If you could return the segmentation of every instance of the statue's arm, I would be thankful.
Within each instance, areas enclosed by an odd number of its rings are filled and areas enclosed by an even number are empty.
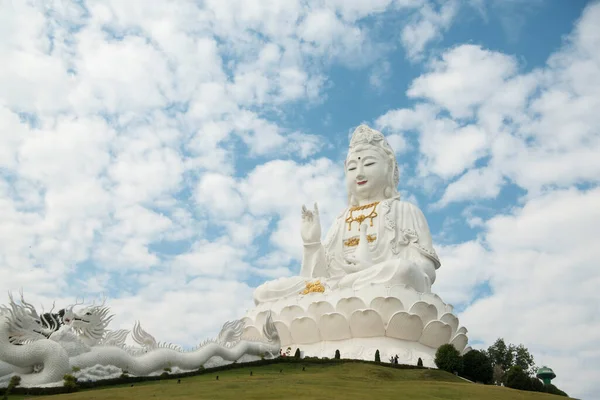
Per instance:
[[[440,267],[440,262],[432,244],[432,238],[426,218],[419,208],[409,203],[404,203],[403,208],[403,222],[401,226],[412,230],[416,233],[417,237],[410,241],[407,251],[407,258],[418,260],[423,272],[428,276],[431,285],[435,282],[436,276],[436,269]]]
[[[319,277],[328,277],[327,268],[326,253],[324,247],[319,241],[315,243],[304,243],[303,250],[302,265],[301,267],[300,276],[308,278]]]

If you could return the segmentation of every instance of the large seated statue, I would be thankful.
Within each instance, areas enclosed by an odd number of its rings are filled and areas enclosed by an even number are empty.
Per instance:
[[[451,342],[462,352],[467,344],[466,328],[458,328],[458,321],[452,313],[452,308],[430,291],[441,263],[432,245],[432,239],[425,216],[415,205],[401,200],[398,192],[399,172],[395,154],[383,135],[365,125],[360,125],[353,134],[344,166],[348,196],[348,207],[336,218],[325,239],[321,243],[321,228],[317,205],[310,211],[303,205],[301,231],[304,247],[300,276],[282,278],[264,283],[254,291],[255,309],[248,313],[246,320],[247,336],[260,334],[255,327],[263,323],[267,315],[272,312],[283,343],[292,347],[301,347],[305,354],[332,357],[336,349],[345,348],[346,356],[371,359],[376,348],[392,356],[400,354],[401,362],[415,362],[418,357],[432,365],[434,350],[442,344]]]

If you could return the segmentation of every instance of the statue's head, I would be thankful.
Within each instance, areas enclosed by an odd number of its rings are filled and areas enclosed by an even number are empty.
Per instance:
[[[347,185],[349,206],[357,205],[362,200],[370,200],[376,201],[393,197],[398,195],[399,170],[395,154],[383,134],[364,125],[360,125],[354,132],[351,139],[348,153],[345,163],[346,185]]]

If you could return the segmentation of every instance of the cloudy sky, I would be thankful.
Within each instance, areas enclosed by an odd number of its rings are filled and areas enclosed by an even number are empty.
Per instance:
[[[383,131],[396,151],[401,168],[401,193],[425,211],[442,261],[434,291],[456,307],[475,347],[486,347],[498,337],[528,346],[538,365],[549,364],[559,377],[554,382],[571,395],[600,398],[600,310],[599,305],[600,207],[600,3],[577,0],[551,2],[524,0],[276,0],[134,1],[0,0],[0,294],[23,288],[27,299],[38,305],[61,307],[84,295],[87,300],[105,295],[117,316],[113,327],[131,328],[136,319],[158,339],[190,346],[216,333],[224,321],[241,317],[252,304],[252,289],[269,278],[298,274],[300,253],[299,212],[302,203],[319,202],[324,226],[345,206],[342,164],[352,129],[365,122]]]

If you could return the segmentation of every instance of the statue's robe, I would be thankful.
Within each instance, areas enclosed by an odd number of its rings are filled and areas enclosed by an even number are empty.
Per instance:
[[[301,272],[299,276],[279,279],[265,283],[256,289],[254,297],[257,304],[299,294],[304,289],[307,281],[319,278],[331,290],[347,287],[357,289],[369,284],[384,284],[388,286],[396,284],[404,284],[420,292],[429,292],[435,278],[435,270],[440,267],[440,261],[432,245],[432,239],[426,219],[419,208],[408,202],[400,201],[399,196],[380,202],[377,208],[378,217],[374,219],[374,228],[377,238],[369,247],[373,263],[364,269],[349,273],[353,268],[345,259],[355,251],[356,247],[348,247],[344,245],[347,228],[346,219],[349,213],[349,207],[336,218],[323,243],[305,244]]]

